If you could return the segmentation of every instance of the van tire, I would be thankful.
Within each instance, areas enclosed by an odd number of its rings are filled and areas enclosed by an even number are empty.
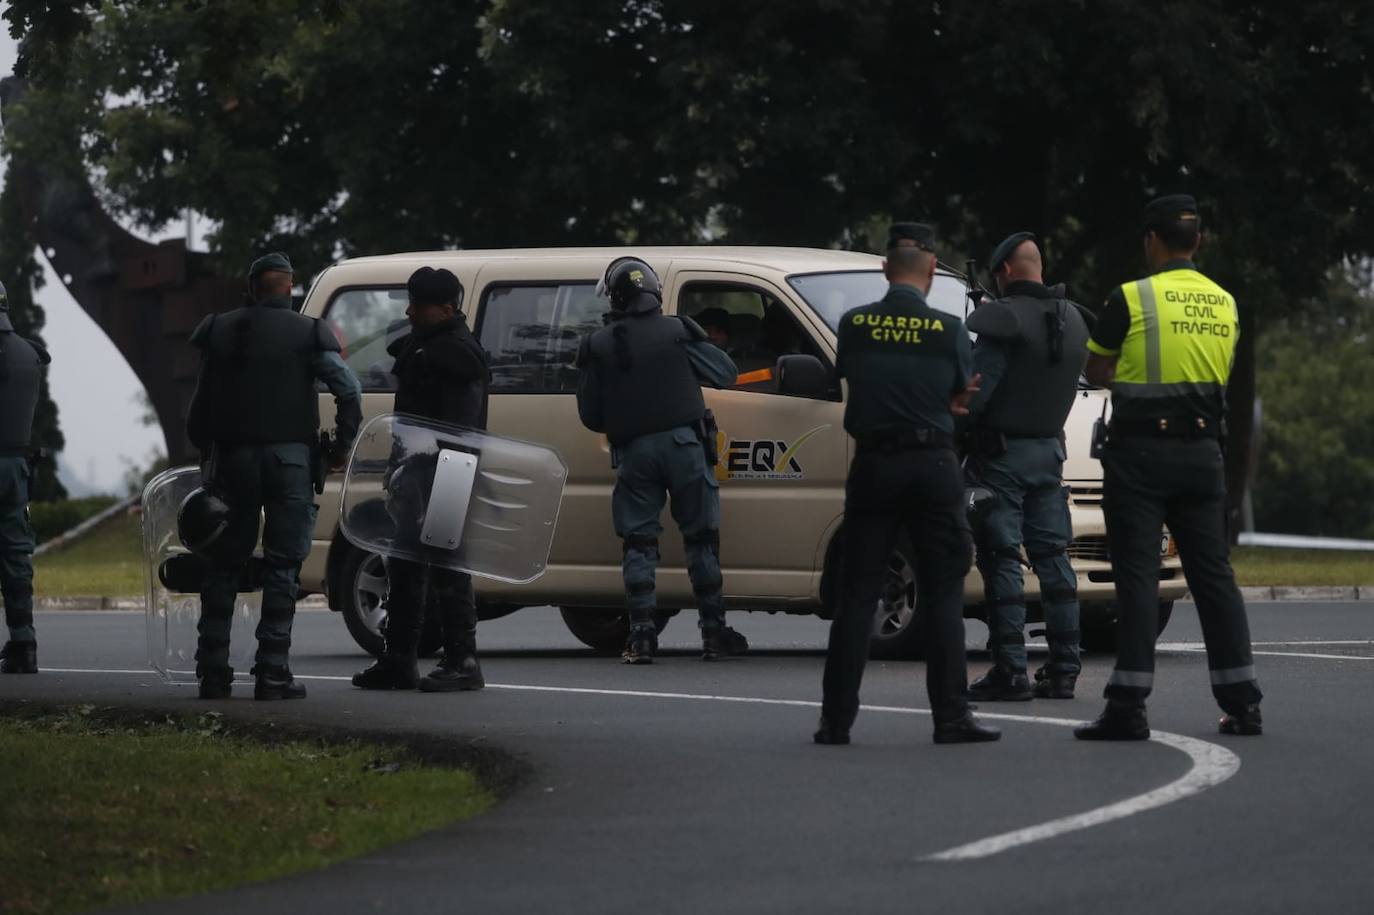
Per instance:
[[[349,632],[359,647],[373,656],[380,657],[384,649],[386,571],[380,555],[362,550],[350,544],[341,566],[338,580],[342,586],[337,604]],[[437,617],[432,615],[425,621],[419,644],[419,653],[421,657],[435,654],[443,645]]]
[[[1083,650],[1092,653],[1115,654],[1117,647],[1117,614],[1115,605],[1094,607],[1090,613],[1087,607],[1081,608],[1080,628],[1081,632],[1081,646]],[[1174,600],[1161,600],[1159,604],[1158,617],[1158,635],[1162,635],[1171,618],[1174,607]]]
[[[601,655],[617,656],[624,650],[630,631],[629,612],[621,608],[601,608],[566,606],[559,608],[563,621],[574,637]],[[666,610],[656,610],[652,616],[657,632],[661,634],[674,613]]]
[[[880,598],[882,602],[875,616],[874,631],[870,644],[870,657],[879,660],[920,660],[924,655],[924,645],[917,610],[915,559],[910,540],[904,531],[898,541],[889,564],[889,575]],[[822,597],[826,605],[825,617],[832,620],[838,611],[844,590],[842,578],[842,545],[839,540],[845,535],[841,528],[828,550],[828,568],[822,584]]]

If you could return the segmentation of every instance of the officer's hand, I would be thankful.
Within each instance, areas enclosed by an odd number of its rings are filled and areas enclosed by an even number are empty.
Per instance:
[[[952,397],[950,403],[950,412],[956,416],[965,416],[969,415],[968,403],[974,395],[980,391],[981,374],[975,374],[970,380],[965,389]]]

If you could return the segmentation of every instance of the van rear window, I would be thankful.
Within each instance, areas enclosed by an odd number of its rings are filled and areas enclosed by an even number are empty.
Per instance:
[[[594,295],[595,285],[590,282],[541,285],[500,285],[487,288],[480,313],[479,340],[491,357],[493,393],[575,393],[579,371],[573,365],[582,336],[604,326],[602,317],[609,309],[608,299]]]

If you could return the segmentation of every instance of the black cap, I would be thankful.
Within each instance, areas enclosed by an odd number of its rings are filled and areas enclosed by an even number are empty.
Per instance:
[[[1174,194],[1160,197],[1150,202],[1144,209],[1144,229],[1151,229],[1172,224],[1182,220],[1198,220],[1198,209],[1196,201],[1190,194]]]
[[[694,316],[694,320],[703,327],[718,327],[728,332],[730,324],[730,316],[728,311],[719,307],[707,307]]]
[[[911,222],[898,222],[891,224],[888,231],[887,250],[892,250],[902,247],[915,247],[930,253],[935,253],[935,233],[933,228],[926,224]]]
[[[439,305],[451,303],[458,305],[463,291],[461,283],[452,272],[444,268],[436,269],[428,266],[424,266],[415,271],[410,277],[407,283],[407,289],[411,302],[418,305]]]
[[[258,258],[251,264],[247,275],[250,281],[262,273],[272,271],[294,273],[292,266],[287,255],[281,252],[274,252]]]
[[[995,273],[1009,258],[1019,245],[1028,240],[1035,240],[1036,236],[1028,231],[1018,231],[1009,236],[996,246],[989,259],[988,269],[991,273]]]

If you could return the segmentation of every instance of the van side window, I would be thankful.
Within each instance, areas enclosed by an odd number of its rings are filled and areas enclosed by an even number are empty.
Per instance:
[[[490,389],[492,393],[576,393],[578,374],[574,362],[582,337],[604,326],[602,317],[609,309],[608,300],[594,296],[594,283],[567,283],[540,285],[490,285],[484,294],[478,331],[479,340],[491,357],[492,379]]]
[[[405,316],[408,300],[405,287],[392,288],[347,289],[337,293],[327,306],[324,320],[339,341],[345,362],[359,378],[364,392],[395,392],[397,379],[389,373],[395,360],[386,350],[390,343],[409,332],[409,324]]]
[[[739,373],[734,390],[768,393],[777,393],[775,364],[780,356],[798,354],[812,355],[828,365],[830,361],[822,352],[784,304],[771,294],[751,286],[716,282],[694,282],[686,285],[678,295],[678,313],[692,317],[704,328],[714,343],[724,349],[735,360]]]

